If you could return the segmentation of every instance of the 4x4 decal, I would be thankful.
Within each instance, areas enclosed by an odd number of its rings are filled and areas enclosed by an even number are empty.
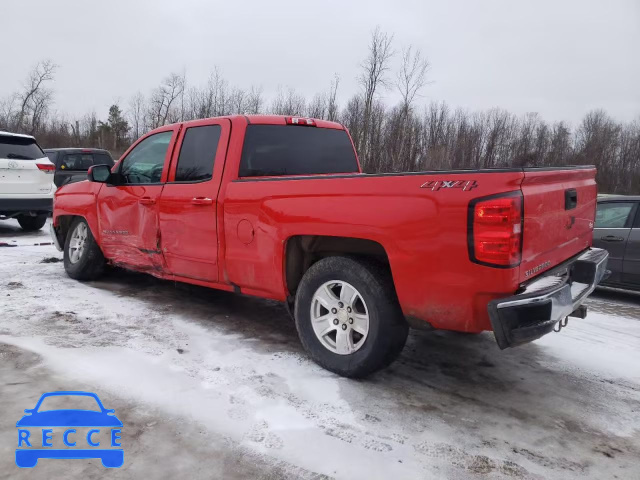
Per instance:
[[[445,188],[459,188],[464,191],[468,191],[473,189],[479,186],[476,180],[431,180],[422,184],[419,188],[425,188],[430,189],[433,191],[438,191]]]

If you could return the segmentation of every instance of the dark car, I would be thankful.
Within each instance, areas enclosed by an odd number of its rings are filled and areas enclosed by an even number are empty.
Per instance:
[[[89,167],[103,164],[112,167],[115,163],[108,150],[88,148],[56,148],[54,149],[45,149],[44,151],[50,161],[56,165],[54,180],[54,184],[58,187],[70,183],[86,180]]]
[[[612,286],[634,289],[640,289],[640,196],[604,195],[598,197],[597,211],[594,232],[594,246],[608,250],[609,256],[607,268],[611,271],[611,275],[602,283]]]

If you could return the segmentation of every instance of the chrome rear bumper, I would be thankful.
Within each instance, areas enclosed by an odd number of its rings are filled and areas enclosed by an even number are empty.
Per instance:
[[[580,306],[605,276],[608,252],[602,249],[591,248],[561,267],[539,277],[527,284],[523,292],[507,298],[491,301],[488,306],[489,314],[497,343],[501,349],[517,346],[534,340],[552,331],[557,323],[569,316],[585,317],[586,307]]]

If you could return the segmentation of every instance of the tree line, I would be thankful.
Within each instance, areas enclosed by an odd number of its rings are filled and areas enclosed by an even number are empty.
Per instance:
[[[266,98],[258,85],[245,89],[231,85],[216,67],[203,85],[189,85],[185,73],[170,73],[151,92],[134,94],[125,105],[112,104],[105,120],[100,120],[94,111],[76,119],[53,111],[54,92],[50,87],[58,67],[51,61],[39,62],[28,75],[20,90],[0,100],[0,129],[35,135],[42,147],[94,147],[110,149],[115,156],[119,155],[138,137],[154,128],[179,121],[235,114],[271,114],[315,117],[343,123],[352,135],[363,169],[369,173],[451,169],[464,169],[595,164],[598,168],[598,182],[600,192],[640,194],[640,119],[626,123],[617,121],[602,110],[590,111],[575,128],[562,121],[550,123],[534,113],[519,116],[500,108],[474,112],[451,108],[445,102],[425,104],[421,101],[429,81],[430,64],[420,51],[411,46],[394,51],[394,37],[376,28],[373,32],[357,78],[360,88],[342,106],[338,101],[340,77],[335,75],[327,89],[308,99],[292,88],[280,89],[272,100]],[[400,101],[394,105],[387,105],[382,96],[392,90],[398,94]],[[394,58],[400,58],[397,72],[392,67]]]

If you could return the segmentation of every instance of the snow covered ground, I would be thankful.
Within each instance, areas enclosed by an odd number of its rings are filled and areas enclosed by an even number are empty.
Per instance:
[[[49,241],[46,228],[36,234],[23,234],[14,221],[0,222],[0,241],[19,246],[0,249],[0,478],[100,477],[106,473],[98,460],[41,460],[35,469],[26,471],[15,467],[16,422],[44,391],[60,390],[94,390],[123,422],[124,467],[106,472],[112,478],[337,478],[346,479],[431,478],[640,479],[640,295],[599,290],[589,302],[590,314],[586,320],[571,319],[567,329],[520,348],[500,352],[490,333],[473,336],[444,332],[413,332],[399,361],[370,379],[357,381],[340,378],[311,363],[300,346],[293,323],[280,305],[267,301],[157,280],[148,276],[115,270],[99,281],[81,284],[65,276],[60,255],[51,245],[33,245]]]

